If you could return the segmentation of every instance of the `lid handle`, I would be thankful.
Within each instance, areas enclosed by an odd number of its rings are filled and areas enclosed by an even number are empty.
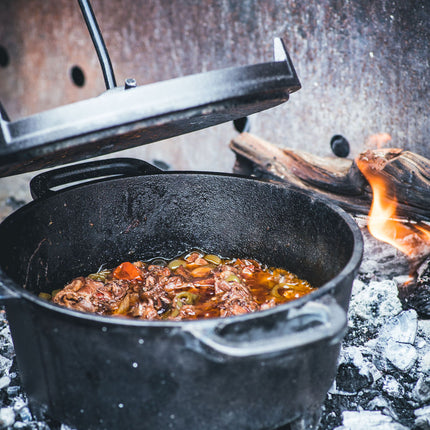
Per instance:
[[[106,87],[108,90],[116,87],[116,83],[113,69],[110,58],[94,13],[89,0],[78,0],[79,5],[95,48],[102,70]]]

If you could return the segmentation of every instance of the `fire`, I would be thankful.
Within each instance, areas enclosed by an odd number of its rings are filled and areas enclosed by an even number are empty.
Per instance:
[[[397,213],[398,203],[389,182],[389,176],[382,174],[383,168],[387,162],[386,155],[388,151],[392,154],[397,153],[402,150],[382,150],[383,151],[367,151],[361,154],[356,161],[358,167],[369,183],[372,189],[373,195],[373,199],[369,213],[368,224],[369,232],[377,239],[390,244],[408,256],[414,258],[430,252],[430,229],[423,225],[402,220]]]

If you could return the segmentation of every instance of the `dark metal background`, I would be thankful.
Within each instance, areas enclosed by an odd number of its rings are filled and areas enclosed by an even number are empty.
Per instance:
[[[322,154],[330,153],[329,141],[333,134],[342,134],[351,142],[353,156],[360,151],[369,135],[380,132],[389,133],[393,138],[392,145],[407,148],[430,157],[429,137],[430,133],[429,97],[430,93],[430,2],[407,0],[352,1],[344,0],[313,0],[299,3],[294,0],[240,1],[155,0],[150,2],[125,0],[110,2],[92,0],[93,6],[110,53],[118,84],[122,85],[125,77],[133,77],[141,84],[224,67],[244,65],[265,61],[271,53],[273,36],[283,37],[303,87],[287,104],[253,116],[251,131],[280,145],[300,148]],[[69,0],[3,0],[0,4],[0,46],[7,50],[10,60],[6,67],[0,67],[0,99],[12,120],[50,108],[97,95],[105,89],[97,58],[77,3]],[[234,158],[227,146],[228,141],[234,133],[232,126],[227,124],[139,149],[135,154],[146,159],[161,158],[178,168],[230,170]],[[82,68],[86,79],[83,87],[77,87],[70,78],[70,69],[76,65]]]

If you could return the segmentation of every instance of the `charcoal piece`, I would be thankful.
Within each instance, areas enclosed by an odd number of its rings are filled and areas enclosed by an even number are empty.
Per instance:
[[[12,365],[12,359],[10,359],[1,355],[0,356],[0,374],[4,376],[4,375],[8,376],[10,369]]]
[[[373,362],[369,361],[363,357],[363,355],[359,347],[353,346],[344,346],[341,350],[339,361],[339,367],[341,364],[354,366],[358,371],[361,377],[365,377],[369,382],[370,384],[376,381],[382,377],[381,373],[376,367]]]
[[[378,340],[380,342],[388,342],[390,339],[400,343],[413,345],[415,341],[418,327],[417,311],[410,309],[402,312],[386,321],[380,330]]]
[[[19,416],[21,420],[25,423],[27,423],[33,420],[32,414],[31,413],[28,407],[24,407],[18,411]]]
[[[391,339],[387,340],[383,339],[378,339],[377,348],[376,347],[377,353],[374,358],[375,365],[382,371],[387,371],[392,369],[392,366],[397,369],[403,372],[409,371],[415,363],[418,357],[416,349],[411,345],[398,342]]]
[[[355,393],[366,387],[370,385],[373,381],[369,380],[366,376],[361,374],[358,368],[352,364],[347,363],[343,363],[339,365],[336,380],[336,386],[338,390],[347,392],[351,393]]]
[[[393,406],[391,402],[387,399],[384,397],[380,395],[379,395],[375,397],[366,405],[365,409],[370,411],[379,410],[383,415],[390,416],[394,420],[398,421],[399,419],[398,415],[397,415],[392,406]]]
[[[350,301],[349,316],[354,329],[361,329],[364,321],[366,326],[375,328],[384,324],[386,320],[402,311],[402,306],[398,298],[398,291],[396,282],[389,280],[384,280],[379,282],[375,281],[368,282],[368,285],[360,281],[354,281],[352,293],[354,300]]]
[[[423,286],[403,287],[398,288],[401,292],[399,295],[403,304],[407,308],[414,309],[418,314],[421,318],[430,318],[430,285],[421,285]],[[407,292],[404,291],[407,290]]]
[[[422,375],[418,380],[412,392],[412,393],[414,400],[415,400],[421,404],[423,404],[429,401],[430,399],[430,375]]]
[[[402,397],[404,394],[404,389],[401,384],[397,381],[395,377],[391,375],[386,375],[384,379],[383,385],[382,387],[383,391],[391,397]]]
[[[416,277],[415,281],[399,285],[399,297],[405,307],[408,308],[415,309],[418,314],[421,318],[430,318],[430,258],[428,258],[416,269]]]
[[[320,427],[321,429],[334,428],[338,427],[341,423],[339,416],[340,412],[336,414],[335,410],[330,412],[325,414],[325,416],[323,413],[323,418],[321,421]]]

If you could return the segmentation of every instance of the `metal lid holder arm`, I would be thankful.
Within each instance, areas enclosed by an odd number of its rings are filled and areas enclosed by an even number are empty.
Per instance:
[[[99,27],[94,13],[89,0],[78,0],[79,5],[95,48],[100,62],[107,90],[112,89],[116,87],[116,82],[112,65],[110,58]]]

